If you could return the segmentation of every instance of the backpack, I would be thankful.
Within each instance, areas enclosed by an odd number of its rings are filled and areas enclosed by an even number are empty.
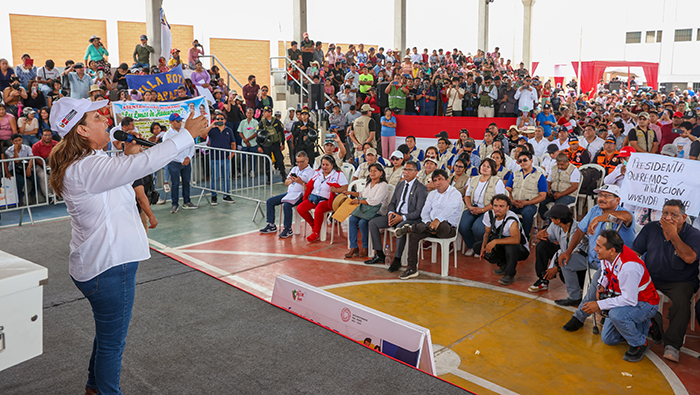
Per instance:
[[[598,182],[603,175],[599,169],[591,168],[586,168],[581,170],[580,169],[581,177],[581,184],[579,192],[580,195],[594,196],[594,191],[598,186]]]
[[[160,197],[159,192],[156,190],[152,175],[144,178],[144,191],[151,205],[155,204],[159,201]]]

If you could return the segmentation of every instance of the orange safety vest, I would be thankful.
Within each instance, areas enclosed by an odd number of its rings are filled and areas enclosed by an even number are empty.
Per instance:
[[[606,171],[606,175],[613,171],[621,162],[618,156],[619,152],[616,150],[608,157],[604,150],[600,150],[595,157],[593,162],[603,167]]]
[[[571,148],[568,148],[563,151],[567,156],[569,160],[570,163],[574,164],[577,168],[584,164],[581,161],[581,156],[586,149],[585,149],[580,146],[579,145],[578,150],[574,151],[571,150]]]

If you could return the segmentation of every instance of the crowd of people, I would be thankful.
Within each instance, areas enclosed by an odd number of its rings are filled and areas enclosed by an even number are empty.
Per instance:
[[[568,297],[555,303],[579,308],[563,329],[579,330],[588,315],[608,309],[602,339],[609,344],[625,341],[631,346],[624,359],[639,362],[647,348],[646,334],[665,345],[664,357],[677,362],[690,316],[690,300],[699,288],[700,230],[692,226],[681,201],[669,200],[661,211],[620,204],[620,191],[630,154],[642,152],[696,160],[700,153],[699,97],[690,89],[661,93],[637,86],[634,80],[614,91],[604,80],[591,92],[577,94],[575,81],[553,88],[550,81],[531,75],[522,63],[516,68],[502,58],[497,48],[491,53],[433,50],[388,50],[350,46],[346,52],[331,43],[327,54],[305,34],[301,43],[291,42],[290,90],[318,82],[330,98],[320,113],[308,107],[278,111],[267,86],[259,86],[252,74],[240,93],[228,87],[215,68],[205,70],[198,58],[204,51],[196,39],[185,63],[174,48],[170,59],[151,66],[147,61],[152,50],[144,35],[134,51],[134,62],[111,69],[107,50],[96,35],[90,38],[83,63],[66,62],[65,70],[58,73],[52,60],[37,71],[28,54],[14,70],[0,59],[0,84],[4,104],[0,105],[0,136],[5,158],[40,156],[47,159],[58,137],[48,119],[52,106],[63,97],[110,100],[114,91],[116,100],[159,101],[157,92],[129,91],[124,75],[166,71],[181,64],[193,70],[185,84],[178,88],[178,100],[196,96],[203,89],[211,90],[213,122],[208,129],[208,145],[217,148],[270,155],[288,190],[267,200],[267,223],[260,233],[292,238],[292,210],[296,210],[312,230],[308,242],[319,242],[326,214],[336,209],[339,196],[357,206],[348,219],[349,250],[344,258],[363,258],[367,264],[389,264],[389,272],[400,271],[404,249],[408,266],[398,277],[408,279],[418,276],[418,251],[427,237],[454,238],[458,233],[466,246],[465,254],[493,263],[502,286],[514,283],[518,264],[534,254],[537,280],[528,290],[542,292],[559,275],[566,284]],[[492,122],[481,141],[473,139],[467,129],[439,132],[434,144],[422,150],[412,135],[396,147],[397,115],[515,117],[514,125],[505,131]],[[193,148],[183,152],[168,165],[173,214],[178,212],[181,179],[185,210],[198,208],[188,198]],[[577,204],[578,192],[603,177],[603,187],[588,190],[598,202],[575,217],[569,206]],[[173,114],[169,130],[154,122],[152,142],[164,141],[181,129],[183,119]],[[657,309],[659,298],[655,288],[672,300],[668,329],[661,335],[663,324]],[[398,242],[392,258],[381,245],[381,231],[392,227]],[[212,166],[229,175],[232,157],[212,157]],[[582,272],[595,269],[588,292],[583,294]],[[5,169],[6,175],[23,171],[30,178],[38,163],[31,163],[22,169]],[[283,205],[283,229],[276,228],[275,207]],[[582,165],[600,164],[605,174],[596,174]],[[127,132],[133,120],[125,118],[118,127]],[[285,152],[291,164],[289,172],[284,160]],[[218,204],[213,192],[211,204]],[[228,194],[223,201],[234,202]]]

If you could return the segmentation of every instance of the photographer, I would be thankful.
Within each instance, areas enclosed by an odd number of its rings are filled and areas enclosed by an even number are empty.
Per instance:
[[[19,117],[18,110],[18,105],[21,99],[27,99],[28,95],[25,89],[20,84],[19,77],[15,76],[10,76],[10,86],[4,89],[2,96],[4,99],[4,103],[7,111],[16,117]]]
[[[388,96],[389,108],[394,109],[396,114],[400,115],[404,115],[405,110],[406,106],[406,97],[409,92],[409,88],[404,85],[404,78],[397,74],[394,77],[393,81],[389,84],[385,90],[385,92]]]
[[[104,75],[108,78],[111,78],[111,64],[107,62],[107,58],[109,55],[109,53],[102,42],[100,37],[94,35],[89,38],[90,45],[87,48],[84,58],[85,64],[89,64],[89,60],[95,61],[97,66],[98,67],[102,67],[104,71]]]
[[[485,229],[483,241],[474,244],[474,251],[481,258],[498,265],[498,269],[494,270],[494,274],[503,275],[498,282],[503,285],[509,285],[513,283],[516,270],[517,262],[526,259],[529,254],[529,244],[516,214],[510,210],[512,200],[505,194],[497,194],[491,200],[492,209],[482,216]]]
[[[590,315],[602,310],[605,316],[606,309],[608,318],[605,322],[601,335],[601,340],[608,345],[615,345],[625,340],[629,345],[629,350],[623,355],[623,360],[630,362],[640,362],[648,348],[647,336],[651,325],[651,320],[657,312],[659,301],[659,297],[644,262],[637,256],[635,252],[625,245],[620,235],[615,230],[606,230],[601,232],[596,241],[595,250],[601,262],[603,273],[600,277],[596,292],[596,301],[591,301],[584,304],[582,310]]]
[[[498,98],[498,94],[497,87],[493,84],[490,76],[487,76],[484,81],[484,83],[479,88],[478,94],[479,98],[478,117],[494,117],[495,114],[494,109],[494,105]]]
[[[311,164],[313,162],[316,155],[315,150],[316,141],[318,140],[318,131],[314,123],[309,120],[309,111],[306,109],[302,109],[300,116],[300,120],[294,123],[292,130],[292,137],[294,142],[295,152],[305,151]]]
[[[287,176],[284,164],[284,158],[282,151],[284,148],[284,127],[279,119],[272,117],[272,107],[266,106],[263,110],[263,116],[258,125],[256,138],[259,144],[258,152],[271,157],[274,155],[274,165],[280,172],[282,179],[286,179]],[[268,135],[265,137],[262,135]]]
[[[196,64],[199,60],[199,55],[204,55],[204,51],[202,45],[195,39],[192,44],[192,47],[188,51],[188,65],[190,69],[195,69]]]
[[[325,156],[332,156],[337,164],[342,164],[344,157],[345,159],[346,151],[345,146],[339,136],[336,129],[331,128],[331,133],[326,134],[326,139],[323,147],[324,151],[323,156],[321,156],[318,156],[315,161],[313,166],[314,170],[320,169],[321,165],[321,160],[324,155]]]
[[[472,73],[468,73],[466,80],[465,93],[465,97],[463,100],[463,115],[473,117],[477,116],[477,108],[479,103],[477,94],[479,89],[479,85],[476,81]]]
[[[445,95],[447,98],[447,105],[446,109],[445,116],[462,116],[462,100],[465,94],[465,90],[459,87],[459,78],[455,77],[452,80],[451,84],[446,90]]]
[[[437,92],[434,85],[432,85],[427,79],[417,89],[418,94],[416,96],[416,100],[418,100],[418,105],[420,109],[419,115],[426,116],[434,116],[435,114],[437,99]]]

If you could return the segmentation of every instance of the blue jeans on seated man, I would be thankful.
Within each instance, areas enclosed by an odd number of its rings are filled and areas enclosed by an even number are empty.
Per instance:
[[[554,198],[548,195],[539,205],[539,212],[541,217],[544,218],[545,214],[548,210],[547,208],[547,204],[551,203],[568,205],[575,202],[576,198],[572,196],[568,195],[563,196],[555,200]]]
[[[461,218],[459,225],[459,232],[463,239],[468,249],[473,249],[475,242],[482,241],[485,233],[485,226],[483,223],[483,214],[476,216],[472,214],[469,210],[465,210]]]
[[[92,389],[97,389],[100,393],[121,394],[120,387],[121,362],[132,312],[135,292],[135,277],[139,262],[130,262],[113,267],[90,280],[83,282],[73,281],[76,286],[88,300],[91,306],[95,322],[95,334],[91,356],[88,369],[88,378],[86,386]]]
[[[601,333],[601,340],[608,345],[615,345],[625,340],[631,347],[639,347],[645,345],[652,319],[658,310],[658,305],[652,305],[646,302],[639,301],[636,306],[628,306],[612,308],[609,312]]]
[[[191,163],[184,167],[180,162],[173,161],[168,164],[168,171],[170,176],[171,186],[171,197],[173,206],[179,206],[179,196],[180,178],[182,178],[182,184],[183,204],[191,202],[190,195]]]
[[[210,188],[215,191],[217,190],[224,191],[227,195],[230,190],[231,163],[227,156],[223,158],[212,158],[211,161]],[[212,192],[211,194],[212,198],[217,196],[217,192]],[[218,152],[212,151],[212,155],[221,154]]]
[[[284,194],[277,195],[270,198],[266,201],[267,219],[267,223],[275,224],[276,218],[275,212],[278,205],[283,205],[283,212],[284,216],[283,221],[284,229],[291,229],[292,225],[293,217],[293,207],[301,201],[301,197],[293,204],[286,202],[282,202],[282,200],[286,195],[286,193],[282,193]]]
[[[582,289],[580,288],[579,281],[578,272],[587,270],[590,268],[598,270],[599,268],[599,261],[588,262],[588,258],[578,253],[572,253],[570,259],[567,264],[561,266],[561,272],[564,279],[569,299],[576,300],[582,299]]]
[[[534,217],[537,212],[537,205],[528,205],[521,208],[511,207],[511,211],[512,211],[516,214],[522,215],[522,224],[525,235],[527,236],[529,241],[531,239],[530,235],[532,228]]]
[[[369,233],[368,220],[362,219],[353,215],[348,217],[349,223],[349,234],[350,248],[358,248],[358,226],[362,237],[362,248],[368,249]]]

